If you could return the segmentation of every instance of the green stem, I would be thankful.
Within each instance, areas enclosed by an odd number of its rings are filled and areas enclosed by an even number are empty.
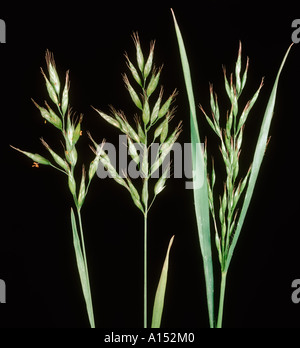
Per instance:
[[[220,294],[219,309],[218,315],[217,328],[222,328],[223,315],[223,311],[225,294],[226,285],[227,271],[223,271],[222,273],[220,290]]]
[[[147,285],[147,217],[148,211],[147,213],[147,208],[146,206],[144,217],[144,328],[147,328]]]
[[[147,176],[144,183],[143,191],[145,190],[142,195],[143,201],[145,207],[144,214],[144,326],[145,330],[148,326],[147,321],[147,305],[148,301],[147,286],[148,281],[147,278],[148,273],[147,270],[147,238],[148,240],[147,231],[147,220],[149,208],[148,205],[148,181],[149,177]],[[144,125],[145,139],[145,143],[144,145],[147,150],[148,136],[148,131],[146,125]],[[146,92],[144,87],[144,93],[146,96]],[[147,152],[147,160],[148,158],[148,150]],[[144,79],[144,85],[146,81]],[[149,175],[149,172],[146,174]],[[145,157],[145,152],[144,155]]]
[[[77,212],[79,223],[80,231],[80,235],[83,253],[85,268],[86,277],[88,289],[88,297],[86,300],[87,310],[89,318],[91,328],[95,328],[95,324],[93,306],[91,292],[89,276],[87,260],[85,246],[83,229],[82,224],[80,209],[77,208]]]

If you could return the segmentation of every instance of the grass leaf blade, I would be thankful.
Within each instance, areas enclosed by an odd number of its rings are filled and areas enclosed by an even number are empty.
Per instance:
[[[73,241],[76,258],[79,275],[85,300],[90,323],[92,328],[95,328],[94,319],[92,304],[90,291],[88,277],[87,278],[86,266],[85,264],[81,246],[77,228],[76,223],[76,221],[73,209],[71,207],[71,220],[73,236]]]
[[[236,230],[229,250],[226,265],[226,270],[228,270],[232,256],[240,234],[249,205],[252,197],[256,182],[266,149],[271,122],[273,117],[277,91],[280,75],[282,70],[284,66],[292,45],[291,45],[287,51],[284,57],[278,72],[266,109],[263,120],[256,148],[247,190],[243,205]]]
[[[168,273],[169,260],[169,256],[170,252],[174,239],[175,236],[173,236],[170,241],[167,252],[162,271],[155,298],[153,310],[153,314],[151,328],[160,328],[162,315],[164,306],[165,293],[166,289]]]
[[[188,97],[190,109],[191,134],[192,150],[192,156],[194,179],[193,178],[194,190],[194,198],[200,245],[203,261],[206,285],[210,327],[214,327],[214,282],[211,244],[210,227],[208,192],[206,178],[206,172],[203,153],[200,144],[201,144],[196,114],[196,108],[192,84],[190,69],[186,52],[183,40],[174,12],[172,11],[181,59],[184,76]]]

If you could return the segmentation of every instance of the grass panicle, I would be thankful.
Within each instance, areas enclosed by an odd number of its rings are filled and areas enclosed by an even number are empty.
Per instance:
[[[164,103],[163,100],[163,91],[162,87],[156,95],[162,70],[162,66],[157,70],[154,65],[154,54],[155,42],[151,42],[149,55],[145,58],[138,34],[134,33],[133,38],[136,49],[136,66],[125,53],[125,57],[127,62],[127,66],[134,81],[131,83],[127,74],[123,74],[123,81],[132,101],[140,115],[135,117],[136,128],[133,127],[127,119],[123,111],[118,111],[112,107],[110,115],[94,108],[100,117],[127,136],[128,144],[128,151],[129,155],[139,168],[143,182],[140,191],[128,176],[125,180],[120,177],[113,166],[111,165],[109,157],[105,154],[100,155],[100,161],[112,177],[116,181],[128,190],[135,206],[141,211],[144,216],[144,327],[148,327],[148,321],[147,306],[148,302],[147,293],[147,233],[148,213],[156,198],[164,189],[169,172],[169,168],[164,170],[162,175],[155,184],[153,189],[149,184],[152,174],[160,168],[173,146],[181,132],[181,122],[171,134],[169,124],[173,117],[175,109],[170,108],[175,99],[177,93],[175,90]],[[150,150],[152,145],[159,140],[159,148],[155,162],[151,166],[150,161]],[[160,317],[162,313],[162,308],[158,309],[156,305],[154,310],[160,310]],[[138,153],[137,148],[141,149],[140,154]],[[166,277],[166,272],[163,272],[163,277]],[[158,302],[162,305],[162,301]]]
[[[39,164],[44,165],[49,165],[59,171],[64,173],[68,178],[68,187],[73,197],[77,215],[77,222],[72,208],[71,210],[71,222],[73,234],[73,241],[77,264],[88,315],[90,326],[94,328],[95,324],[87,261],[85,246],[83,229],[81,219],[81,210],[89,188],[91,181],[95,174],[100,160],[99,156],[90,164],[88,180],[88,184],[86,181],[86,173],[83,165],[81,178],[79,186],[76,182],[75,168],[78,160],[78,154],[76,146],[82,133],[81,126],[83,115],[76,118],[72,113],[69,104],[69,92],[70,86],[69,75],[69,71],[66,72],[65,83],[63,91],[61,91],[61,83],[57,72],[53,54],[46,50],[46,60],[49,76],[47,77],[42,68],[41,71],[45,80],[46,88],[50,98],[56,107],[57,111],[53,110],[46,101],[45,104],[46,108],[40,106],[32,99],[33,103],[37,107],[45,121],[57,128],[59,130],[64,141],[63,155],[60,155],[52,149],[46,141],[41,137],[42,144],[50,154],[52,159],[48,160],[40,155],[26,152],[12,146],[12,148],[22,153],[35,162],[34,167],[38,167]],[[79,225],[79,230],[76,226]]]
[[[221,271],[225,271],[227,258],[230,245],[235,229],[236,218],[238,211],[238,202],[249,179],[250,169],[244,175],[240,177],[240,157],[244,132],[246,123],[248,116],[258,97],[263,85],[263,79],[254,95],[246,104],[240,115],[238,110],[242,110],[239,106],[239,99],[246,84],[249,65],[249,59],[247,59],[247,64],[243,75],[243,79],[240,78],[242,58],[242,46],[240,41],[235,73],[235,80],[232,73],[229,84],[226,75],[226,69],[223,68],[224,73],[225,87],[230,103],[230,108],[226,113],[226,122],[224,126],[220,122],[224,119],[220,113],[217,96],[213,91],[212,85],[210,85],[210,93],[211,119],[206,113],[200,104],[200,108],[210,126],[214,131],[218,137],[220,142],[220,151],[225,167],[226,175],[223,193],[219,197],[219,213],[216,217],[216,211],[213,185],[216,180],[216,174],[214,170],[210,176],[208,173],[208,186],[210,201],[210,210],[213,218],[216,236],[218,255],[222,255],[221,260]],[[217,217],[219,217],[220,226],[218,228]],[[207,157],[206,159],[206,167],[208,172]]]
[[[226,70],[223,66],[225,87],[231,106],[226,115],[226,122],[223,128],[220,122],[221,118],[218,103],[217,95],[213,93],[213,88],[210,84],[211,119],[205,112],[201,105],[200,107],[208,123],[218,136],[220,143],[220,151],[226,172],[226,176],[224,180],[224,189],[218,200],[214,198],[213,186],[216,180],[216,175],[212,164],[212,173],[207,176],[208,181],[210,211],[214,222],[216,247],[218,252],[221,270],[221,281],[219,307],[217,327],[222,327],[224,302],[225,294],[227,273],[230,265],[231,258],[239,236],[246,213],[250,203],[259,169],[260,168],[267,145],[270,126],[274,111],[277,90],[280,74],[288,54],[290,47],[286,54],[278,73],[262,124],[253,162],[246,173],[240,175],[240,156],[242,149],[243,137],[247,120],[250,112],[258,98],[262,87],[264,79],[263,78],[256,92],[246,104],[244,108],[240,108],[239,99],[246,85],[249,65],[249,58],[247,58],[246,67],[241,80],[240,76],[242,69],[242,45],[240,41],[234,79],[230,74],[230,84],[226,75]],[[217,210],[216,205],[219,201],[219,215],[215,214]],[[206,157],[206,168],[208,173],[207,155]],[[242,195],[246,192],[245,196]]]

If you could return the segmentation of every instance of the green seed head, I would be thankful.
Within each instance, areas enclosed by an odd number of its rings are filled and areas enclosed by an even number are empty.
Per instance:
[[[52,53],[48,50],[46,52],[46,61],[48,69],[50,80],[51,83],[55,90],[57,94],[58,96],[60,92],[60,82],[56,69],[54,57]]]
[[[133,77],[136,81],[142,88],[143,84],[143,83],[138,72],[134,66],[131,62],[127,54],[128,53],[125,53],[125,57],[127,61],[128,68],[129,68],[131,72]]]
[[[136,51],[137,59],[138,66],[142,74],[144,73],[144,58],[143,53],[141,47],[139,38],[138,33],[133,33],[133,39],[136,47]]]
[[[146,92],[149,98],[156,89],[158,85],[161,72],[163,67],[161,67],[156,75],[154,72],[153,74],[150,81]]]
[[[60,130],[62,130],[62,122],[60,118],[50,107],[45,100],[45,104],[47,107],[50,115],[50,119],[49,122],[54,125],[54,126]]]
[[[151,125],[155,123],[157,121],[159,112],[162,99],[163,93],[163,89],[162,87],[158,98],[158,99],[155,104],[155,105],[151,114]]]
[[[167,117],[165,121],[163,124],[162,130],[160,136],[160,142],[162,145],[165,141],[168,135],[169,127],[169,121]]]
[[[67,172],[70,170],[68,165],[66,161],[64,160],[51,149],[49,145],[45,142],[43,138],[41,138],[41,141],[42,143],[50,153],[52,156],[55,162],[63,169]]]
[[[96,155],[95,159],[90,163],[89,172],[89,181],[90,183],[94,176],[97,171],[99,165],[100,159],[100,157],[102,153],[104,144],[105,144],[105,141],[103,141],[101,145],[98,145],[93,139],[90,133],[88,132],[87,131],[88,135],[94,144],[96,148],[96,150],[92,147],[90,146],[92,150]]]
[[[82,178],[79,191],[78,200],[78,205],[79,209],[81,208],[84,202],[86,196],[85,179],[86,175],[85,173],[85,169],[83,165],[82,170]]]
[[[131,180],[127,177],[126,179],[128,186],[127,188],[131,195],[132,199],[134,203],[142,212],[144,211],[143,207],[141,203],[140,196],[137,190],[133,184],[132,184]]]
[[[51,162],[46,159],[38,154],[34,154],[27,152],[21,150],[10,145],[13,149],[20,152],[31,159],[39,164],[47,165],[51,165]]]
[[[135,118],[138,131],[138,136],[140,140],[139,143],[145,144],[146,140],[146,136],[142,128],[141,123],[138,117]]]
[[[50,108],[46,102],[46,106],[47,106],[49,110],[48,112],[45,108],[41,107],[32,99],[33,102],[40,112],[42,117],[47,121],[53,125],[57,128],[61,130],[62,128],[62,124],[61,120]]]
[[[212,188],[213,190],[216,180],[216,175],[214,167],[214,161],[212,161],[212,172],[211,176],[212,176],[211,182]]]
[[[72,145],[75,146],[79,139],[82,133],[81,129],[81,125],[83,118],[83,114],[80,114],[80,117],[76,127],[74,131],[72,142]]]
[[[75,167],[77,162],[78,156],[77,151],[75,147],[75,146],[71,148],[66,150],[65,154],[66,156],[67,161],[69,162],[72,167]]]
[[[123,79],[125,83],[127,89],[131,97],[131,98],[136,106],[141,110],[143,110],[143,106],[140,99],[135,91],[131,85],[126,74],[124,74],[123,77]]]
[[[211,111],[214,116],[216,112],[216,106],[214,98],[213,87],[213,86],[210,82],[209,86],[210,94],[210,101]]]
[[[227,204],[227,196],[226,187],[225,185],[224,190],[223,198],[222,200],[221,207],[223,215],[224,216],[225,216]]]
[[[166,181],[169,175],[170,169],[170,164],[169,164],[164,171],[161,177],[156,184],[154,188],[154,192],[155,196],[162,192],[164,190]]]
[[[179,136],[182,131],[182,123],[181,121],[175,130],[169,137],[161,146],[161,153],[166,156],[171,150],[174,144],[177,140]]]
[[[150,53],[145,66],[144,71],[144,79],[146,80],[150,73],[152,68],[153,62],[154,51],[155,45],[155,41],[150,43]]]
[[[149,196],[148,185],[148,179],[145,179],[143,184],[142,195],[142,201],[145,207],[149,206],[148,205]]]
[[[243,75],[241,87],[241,91],[240,94],[244,88],[246,83],[248,70],[249,66],[249,57],[247,57],[247,62],[245,71]]]
[[[148,102],[148,98],[146,98],[145,101],[143,109],[143,116],[142,114],[143,121],[146,127],[150,120],[150,107]]]
[[[148,156],[148,150],[146,146],[144,146],[143,152],[143,156],[141,168],[142,172],[144,178],[147,178],[149,173],[148,174],[149,169]]]
[[[97,157],[90,163],[89,171],[88,176],[89,174],[89,181],[91,181],[92,180],[94,176],[97,171],[99,164],[100,159],[101,158]]]
[[[68,183],[71,194],[75,197],[76,195],[76,183],[74,177],[72,173],[69,173],[68,178]]]
[[[140,158],[139,155],[135,146],[130,138],[131,137],[127,137],[128,143],[128,152],[131,157],[138,166],[140,162]]]
[[[112,117],[97,109],[92,106],[93,109],[106,121],[110,124],[119,129],[120,129],[120,125],[118,121]]]
[[[66,74],[65,84],[62,96],[62,100],[61,107],[63,114],[64,117],[65,115],[68,107],[69,99],[69,90],[70,86],[69,77],[69,71],[67,71]]]
[[[237,94],[240,95],[241,93],[241,81],[240,77],[241,69],[241,63],[242,47],[241,40],[239,43],[239,47],[238,58],[236,64],[235,72],[236,78],[236,86]]]
[[[169,109],[177,94],[177,90],[174,90],[173,94],[171,95],[161,108],[158,114],[158,117],[159,119],[163,117],[168,113]]]
[[[160,136],[165,125],[165,123],[169,122],[168,121],[167,117],[156,129],[154,135],[154,139],[158,138]]]
[[[41,71],[45,80],[46,84],[46,86],[49,96],[54,103],[58,106],[59,104],[58,98],[55,89],[51,83],[50,83],[48,79],[44,73],[43,69],[41,67]]]

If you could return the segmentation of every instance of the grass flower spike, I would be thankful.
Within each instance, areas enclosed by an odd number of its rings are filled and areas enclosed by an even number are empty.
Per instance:
[[[66,175],[68,179],[68,187],[73,197],[77,215],[77,221],[72,207],[71,211],[71,222],[73,234],[73,242],[77,264],[90,325],[93,329],[95,325],[92,301],[86,251],[81,216],[81,210],[91,182],[99,162],[99,155],[90,165],[88,183],[86,183],[86,173],[83,165],[80,183],[78,186],[76,180],[75,169],[78,159],[78,154],[76,149],[76,145],[82,133],[81,129],[82,115],[78,118],[72,115],[69,105],[69,92],[70,84],[68,70],[66,73],[65,83],[63,91],[61,91],[61,85],[59,77],[57,73],[53,54],[48,51],[46,53],[46,59],[49,76],[48,78],[42,69],[41,69],[46,85],[47,90],[50,98],[55,105],[57,110],[56,112],[45,102],[46,108],[40,106],[33,100],[34,105],[38,108],[42,117],[50,124],[59,130],[64,140],[63,156],[56,153],[42,137],[41,142],[51,156],[51,161],[37,154],[26,152],[12,146],[12,148],[22,153],[34,161],[34,166],[43,165],[49,165]]]
[[[158,194],[162,192],[169,174],[169,166],[165,167],[162,175],[156,183],[153,190],[149,184],[152,174],[161,167],[165,159],[170,152],[181,131],[181,122],[176,128],[173,133],[169,134],[169,124],[173,117],[174,111],[171,107],[176,95],[176,90],[163,104],[163,91],[162,87],[155,98],[155,93],[158,88],[162,67],[158,69],[153,65],[155,42],[150,42],[150,51],[147,59],[145,59],[141,46],[138,34],[134,33],[133,38],[136,49],[136,55],[137,67],[132,62],[126,53],[125,56],[130,73],[134,81],[131,83],[127,74],[123,75],[125,86],[129,93],[131,99],[138,111],[140,115],[135,117],[136,124],[136,128],[133,128],[122,111],[117,111],[112,107],[110,116],[100,110],[95,109],[104,120],[118,129],[127,136],[128,146],[128,153],[139,168],[142,179],[142,188],[140,192],[128,176],[125,180],[119,177],[106,154],[100,155],[100,160],[105,168],[109,171],[114,180],[126,188],[129,192],[134,203],[144,216],[144,327],[147,328],[148,324],[148,320],[147,307],[148,303],[147,288],[147,260],[148,214]],[[160,320],[162,312],[163,301],[156,300],[153,314],[155,318],[152,325],[160,325]],[[154,164],[150,163],[150,151],[151,147],[158,139],[160,140],[158,153]],[[160,286],[157,295],[160,299],[164,298],[165,286]],[[167,271],[165,266],[162,274],[162,279],[160,283],[166,281]],[[171,243],[167,253],[168,260],[170,250],[172,243]],[[135,82],[138,87],[133,87]],[[166,260],[165,265],[169,264]]]

